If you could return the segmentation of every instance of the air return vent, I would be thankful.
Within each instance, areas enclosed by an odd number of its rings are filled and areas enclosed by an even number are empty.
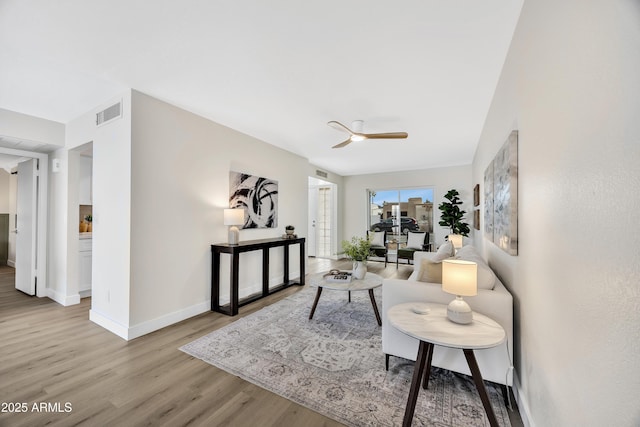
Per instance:
[[[328,173],[324,171],[320,170],[316,170],[316,175],[322,177],[322,178],[326,178],[328,177]]]
[[[119,102],[101,111],[96,114],[96,125],[99,126],[109,123],[111,121],[118,119],[122,117],[122,102]]]

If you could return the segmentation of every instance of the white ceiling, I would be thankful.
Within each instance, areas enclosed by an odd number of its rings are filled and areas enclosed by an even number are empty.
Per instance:
[[[0,0],[0,107],[66,123],[130,87],[300,155],[319,167],[344,175],[470,164],[523,2],[518,0],[410,0],[393,2],[381,0],[324,1],[262,0],[227,1],[217,0],[124,0],[96,1]],[[349,126],[356,119],[365,120],[364,132],[409,132],[407,140],[376,140],[353,143],[342,149],[330,149],[347,136],[325,124],[335,119]]]

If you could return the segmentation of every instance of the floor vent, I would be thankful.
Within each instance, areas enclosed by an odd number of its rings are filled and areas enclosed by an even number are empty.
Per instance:
[[[96,125],[99,126],[109,123],[111,121],[118,119],[122,117],[122,103],[121,101],[117,103],[96,114]]]

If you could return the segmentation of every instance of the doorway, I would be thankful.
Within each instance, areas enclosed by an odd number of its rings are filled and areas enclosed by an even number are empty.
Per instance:
[[[9,257],[8,264],[13,264],[16,270],[16,288],[29,295],[35,295],[39,297],[48,296],[47,285],[47,227],[48,191],[48,154],[8,148],[0,146],[0,155],[8,157],[16,157],[17,170],[25,176],[29,175],[26,186],[30,189],[31,194],[27,195],[21,185],[17,185],[17,199],[16,212],[11,212],[9,216],[9,247],[15,242],[15,259],[11,260],[13,250],[9,249]],[[20,208],[20,201],[29,200],[27,211],[19,214],[24,207]]]
[[[309,177],[309,200],[308,249],[309,257],[330,258],[337,256],[337,243],[336,239],[337,221],[337,185],[329,182],[318,179],[313,177]]]

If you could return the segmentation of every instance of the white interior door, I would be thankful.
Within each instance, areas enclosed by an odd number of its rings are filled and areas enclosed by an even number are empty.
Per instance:
[[[37,188],[37,159],[32,159],[18,164],[17,184],[16,229],[16,261],[15,288],[29,295],[36,295],[36,266]]]
[[[308,228],[308,245],[307,243],[308,256],[312,257],[316,257],[317,253],[317,219],[318,221],[317,215],[318,207],[317,209],[318,197],[318,188],[315,186],[310,186],[308,193],[309,197],[308,204],[308,213],[309,217]]]

